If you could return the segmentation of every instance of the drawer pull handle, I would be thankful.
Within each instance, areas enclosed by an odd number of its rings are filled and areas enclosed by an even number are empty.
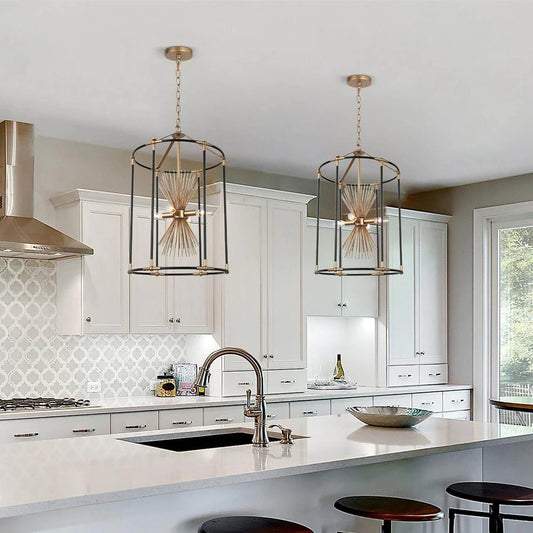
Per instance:
[[[439,372],[440,373],[429,373],[430,378],[432,376],[439,376],[443,375]]]
[[[252,384],[249,382],[238,382],[238,385],[241,386],[249,386]]]
[[[216,417],[215,422],[231,422],[235,419],[231,418],[217,418]]]
[[[412,374],[399,374],[398,377],[401,378],[405,378],[412,377]]]
[[[272,359],[274,358],[274,355],[273,354],[269,354],[269,358]]]
[[[277,415],[275,414],[267,414],[267,418],[276,418]]]
[[[34,432],[32,433],[26,433],[14,434],[14,437],[21,438],[25,438],[37,436],[40,434],[38,432]]]
[[[174,425],[190,425],[192,424],[192,420],[188,420],[186,421],[175,421],[171,423]]]
[[[125,429],[143,429],[147,427],[147,425],[145,424],[140,424],[136,425],[127,425],[126,424]]]
[[[466,401],[463,399],[452,399],[451,402],[454,403],[460,403]]]
[[[306,416],[315,415],[319,414],[318,413],[317,411],[303,411],[302,414]]]
[[[421,405],[433,405],[436,403],[433,401],[429,401],[431,402],[421,402]]]
[[[72,432],[75,433],[90,433],[95,432],[95,428],[85,428],[83,429],[73,429]]]
[[[279,382],[282,384],[293,384],[297,381],[293,380],[283,380]]]

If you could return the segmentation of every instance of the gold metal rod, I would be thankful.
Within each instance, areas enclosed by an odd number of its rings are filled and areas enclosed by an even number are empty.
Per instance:
[[[351,159],[351,160],[347,168],[339,181],[339,183],[343,183],[343,182],[347,176],[352,167],[355,160],[356,159]]]
[[[156,167],[156,171],[159,171],[161,167],[169,153],[175,141],[173,140],[172,142],[168,143],[169,145],[164,153],[157,166]]]

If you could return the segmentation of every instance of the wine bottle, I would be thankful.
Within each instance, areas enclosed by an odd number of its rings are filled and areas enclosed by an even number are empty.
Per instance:
[[[341,360],[341,354],[337,354],[337,360],[334,371],[334,375],[333,379],[336,381],[345,381],[345,375]]]

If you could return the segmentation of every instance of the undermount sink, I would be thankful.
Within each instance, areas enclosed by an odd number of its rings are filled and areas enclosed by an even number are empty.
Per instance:
[[[178,452],[244,445],[252,445],[253,430],[241,427],[216,430],[205,430],[193,431],[185,433],[175,433],[160,435],[138,436],[119,439],[129,442]],[[269,431],[268,435],[270,442],[281,441],[281,435],[274,432]],[[306,438],[298,435],[293,435],[293,439]]]

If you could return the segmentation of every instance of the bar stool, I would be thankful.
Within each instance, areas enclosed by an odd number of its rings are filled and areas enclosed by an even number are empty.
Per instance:
[[[521,486],[507,484],[486,482],[460,482],[448,486],[446,490],[449,494],[458,498],[489,504],[489,512],[455,509],[449,508],[449,532],[453,533],[455,520],[456,515],[461,515],[483,517],[489,518],[489,533],[503,533],[503,520],[512,520],[533,522],[533,516],[528,516],[500,513],[500,505],[515,505],[520,506],[533,505],[533,489]]]
[[[392,533],[392,521],[405,522],[423,522],[439,520],[444,516],[441,509],[434,505],[419,501],[400,498],[377,496],[350,496],[341,498],[334,503],[335,508],[343,512],[356,516],[367,518],[382,520],[382,533]]]
[[[223,517],[212,519],[203,523],[198,530],[198,533],[314,533],[311,529],[293,522],[272,518],[249,516],[232,516],[230,517]]]

